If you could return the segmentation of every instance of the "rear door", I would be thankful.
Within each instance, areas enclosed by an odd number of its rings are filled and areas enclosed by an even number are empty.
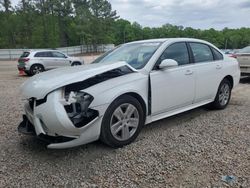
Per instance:
[[[45,69],[50,69],[54,68],[54,58],[52,57],[52,53],[49,51],[43,51],[41,52],[37,52],[34,56],[35,60],[37,60],[37,62],[42,64],[43,65]]]
[[[189,45],[193,55],[194,66],[194,70],[196,74],[196,81],[195,98],[194,103],[197,103],[213,99],[215,96],[217,92],[218,86],[221,81],[222,69],[223,63],[223,56],[220,52],[206,44],[203,43],[191,42],[190,41]]]

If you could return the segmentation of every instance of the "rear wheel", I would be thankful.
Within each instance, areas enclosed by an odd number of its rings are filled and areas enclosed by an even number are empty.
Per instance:
[[[25,71],[25,73],[29,76],[31,76],[30,71]]]
[[[35,64],[31,66],[30,71],[30,75],[34,75],[38,74],[42,72],[44,72],[44,67],[42,65],[38,64]]]
[[[211,103],[211,107],[214,109],[223,109],[227,107],[225,106],[227,106],[229,102],[231,97],[231,93],[232,87],[230,81],[228,79],[224,79],[220,84],[220,85],[218,89],[216,97],[213,103]]]
[[[108,108],[103,118],[101,130],[101,140],[108,145],[112,147],[121,147],[125,145],[129,144],[135,140],[139,133],[144,123],[144,115],[143,110],[140,103],[135,98],[128,95],[124,95],[113,102]]]

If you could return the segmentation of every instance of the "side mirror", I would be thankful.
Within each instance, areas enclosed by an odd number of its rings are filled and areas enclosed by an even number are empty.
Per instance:
[[[177,61],[176,61],[172,59],[166,59],[162,61],[159,66],[159,69],[162,69],[170,67],[174,67],[178,66],[178,65]]]

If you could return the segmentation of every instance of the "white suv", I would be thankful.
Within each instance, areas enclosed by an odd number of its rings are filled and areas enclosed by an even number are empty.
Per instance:
[[[83,65],[84,61],[74,57],[70,57],[67,55],[61,52],[54,50],[41,50],[39,51],[27,51],[23,52],[23,53],[18,60],[18,68],[19,72],[21,70],[25,72],[25,73],[29,75],[33,75],[37,74],[46,70],[62,67],[69,66]]]

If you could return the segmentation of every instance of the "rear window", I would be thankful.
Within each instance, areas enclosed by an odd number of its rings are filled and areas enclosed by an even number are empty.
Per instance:
[[[20,57],[20,58],[24,58],[29,56],[30,52],[23,52],[23,53]]]
[[[215,49],[211,47],[212,50],[214,55],[214,60],[223,60],[223,56],[220,52]]]
[[[33,56],[36,57],[52,57],[52,53],[50,52],[38,52]]]

